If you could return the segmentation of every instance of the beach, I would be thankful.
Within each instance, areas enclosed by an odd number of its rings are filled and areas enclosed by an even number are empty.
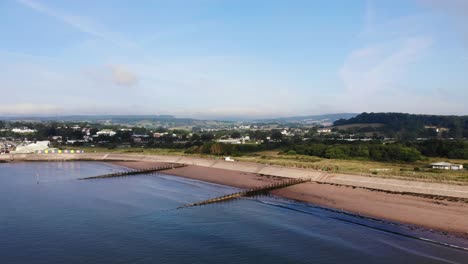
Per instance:
[[[277,190],[270,193],[281,197],[358,215],[421,227],[432,230],[451,233],[468,240],[468,186],[451,184],[381,178],[358,175],[326,173],[318,171],[243,162],[227,162],[222,160],[180,156],[174,156],[97,153],[88,153],[77,155],[16,155],[13,160],[0,158],[0,160],[11,162],[36,161],[75,161],[79,160],[108,162],[133,169],[142,169],[155,167],[169,163],[189,165],[182,168],[166,170],[161,173],[245,189],[255,188],[277,182],[289,178],[309,178],[311,182],[300,184]]]
[[[431,230],[450,233],[468,240],[468,203],[463,199],[456,199],[445,197],[427,195],[401,194],[344,185],[312,182],[308,182],[272,191],[271,194],[281,197],[309,203],[362,216],[422,227]],[[190,165],[186,167],[167,170],[161,173],[246,189],[258,187],[283,180],[284,178],[253,173]],[[112,163],[134,169],[141,169],[153,167],[162,163],[145,161],[120,161]]]

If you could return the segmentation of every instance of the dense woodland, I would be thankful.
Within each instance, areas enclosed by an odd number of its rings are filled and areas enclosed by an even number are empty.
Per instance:
[[[334,126],[350,125],[357,124],[383,124],[383,126],[377,127],[362,126],[361,128],[356,129],[356,132],[377,132],[389,137],[409,140],[419,138],[430,138],[435,137],[460,139],[461,138],[468,138],[468,116],[449,116],[427,115],[420,115],[400,113],[363,113],[349,119],[341,119],[334,122]],[[431,127],[442,128],[443,132],[436,132],[434,128],[426,128]]]
[[[351,159],[370,160],[388,162],[412,162],[423,159],[425,157],[435,157],[457,159],[468,159],[468,142],[464,140],[443,140],[435,139],[421,142],[404,142],[384,143],[380,141],[363,142],[359,141],[352,142],[328,140],[315,140],[301,143],[288,141],[273,143],[254,145],[235,145],[210,142],[199,142],[188,146],[187,153],[199,153],[217,155],[239,155],[257,152],[267,150],[279,150],[283,153],[292,155],[297,154],[321,157],[331,159]]]

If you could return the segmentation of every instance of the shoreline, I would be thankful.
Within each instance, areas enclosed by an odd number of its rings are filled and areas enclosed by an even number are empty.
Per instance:
[[[391,193],[357,187],[315,182],[308,182],[271,191],[272,195],[292,200],[308,203],[335,210],[348,212],[358,216],[418,227],[444,235],[447,233],[468,241],[468,222],[466,218],[468,214],[468,200],[448,200],[437,196],[427,197],[396,193]],[[192,179],[246,189],[253,188],[283,180],[283,177],[261,175],[257,173],[242,172],[230,170],[190,165],[186,167],[167,170],[160,173]],[[112,164],[133,169],[144,169],[160,164],[149,161],[119,161]]]
[[[380,190],[386,192],[412,194],[446,197],[450,197],[468,199],[468,183],[452,183],[420,181],[417,179],[400,179],[363,175],[334,173],[316,170],[281,166],[239,161],[231,162],[220,159],[183,156],[155,155],[127,154],[107,153],[84,153],[80,154],[21,154],[10,157],[0,155],[0,160],[17,162],[18,161],[140,161],[172,163],[190,165],[195,165],[208,168],[216,168],[235,171],[290,178],[307,178],[314,182],[334,184],[364,188],[371,190]]]

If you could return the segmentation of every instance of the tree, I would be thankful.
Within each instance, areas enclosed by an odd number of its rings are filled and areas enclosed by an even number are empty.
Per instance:
[[[256,130],[254,131],[250,131],[249,134],[250,138],[257,140],[261,140],[265,141],[268,136],[268,133],[265,131],[260,130]]]
[[[223,146],[221,144],[217,143],[216,143],[212,145],[211,146],[210,150],[211,154],[216,155],[221,155],[223,152]]]
[[[192,134],[191,139],[193,141],[199,141],[200,139],[200,135],[196,134]]]
[[[333,146],[335,147],[328,148],[325,152],[325,158],[332,159],[345,159],[349,157],[346,152],[346,151],[345,147],[341,146]]]
[[[275,141],[281,141],[283,138],[283,133],[282,135],[281,131],[277,130],[273,130],[271,135],[271,139]]]
[[[201,135],[200,139],[203,141],[209,141],[214,139],[214,135],[209,133],[205,133]]]
[[[240,138],[241,136],[241,134],[240,133],[236,131],[237,132],[233,132],[231,135],[231,138],[236,139]]]

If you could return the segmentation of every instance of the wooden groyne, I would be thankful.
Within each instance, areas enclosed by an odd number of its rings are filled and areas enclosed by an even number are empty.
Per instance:
[[[101,175],[82,178],[78,179],[81,180],[98,179],[102,178],[106,178],[119,177],[137,175],[144,174],[148,174],[156,172],[161,171],[172,169],[179,168],[187,166],[186,164],[172,164],[168,165],[150,168],[137,170],[133,170],[120,172],[113,173]]]
[[[209,199],[202,201],[190,204],[183,205],[178,207],[177,209],[204,205],[219,202],[225,201],[241,197],[248,196],[253,196],[267,193],[270,191],[286,187],[293,185],[302,183],[310,181],[310,179],[304,179],[301,178],[297,179],[290,179],[276,183],[271,184],[264,186],[255,188],[234,193],[214,198]]]

